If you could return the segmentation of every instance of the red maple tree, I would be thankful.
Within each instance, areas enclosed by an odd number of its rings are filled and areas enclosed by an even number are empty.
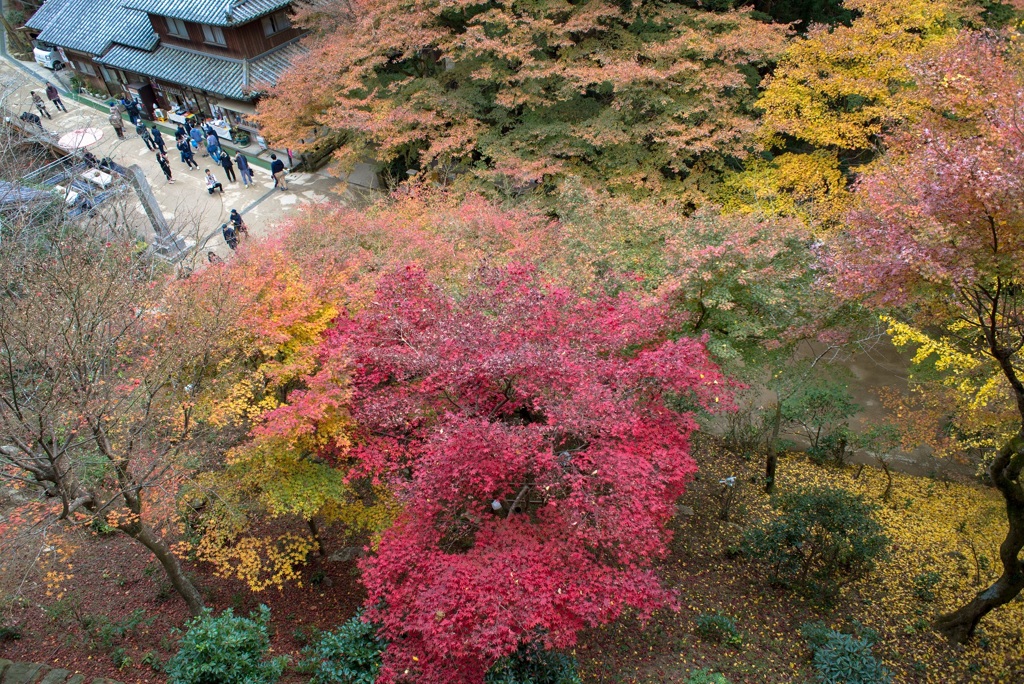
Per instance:
[[[573,644],[580,629],[613,620],[630,606],[645,614],[672,601],[652,570],[652,561],[664,554],[674,503],[697,468],[688,450],[697,408],[713,409],[729,405],[723,378],[699,341],[665,337],[669,322],[662,308],[644,307],[630,297],[588,299],[542,282],[531,267],[514,266],[481,270],[463,297],[453,299],[413,266],[380,280],[373,304],[341,322],[323,347],[324,360],[347,358],[358,444],[349,455],[368,473],[387,482],[404,503],[404,512],[363,565],[370,619],[381,623],[389,641],[381,682],[481,682],[489,665],[527,641],[558,649]]]

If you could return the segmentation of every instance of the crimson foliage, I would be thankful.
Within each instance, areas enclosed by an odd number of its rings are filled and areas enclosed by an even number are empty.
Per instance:
[[[689,453],[689,437],[696,426],[693,409],[723,407],[728,403],[722,377],[699,341],[667,339],[660,333],[668,327],[664,312],[625,297],[590,299],[543,283],[532,269],[514,266],[482,271],[464,297],[454,300],[412,267],[381,280],[373,304],[341,322],[324,347],[325,358],[348,358],[359,446],[351,453],[369,472],[386,481],[406,505],[396,524],[384,535],[377,554],[362,562],[370,619],[382,624],[382,635],[389,640],[380,682],[481,682],[489,666],[525,642],[560,649],[573,644],[579,629],[613,620],[630,605],[643,614],[672,601],[651,570],[652,561],[664,554],[673,504],[697,468]]]

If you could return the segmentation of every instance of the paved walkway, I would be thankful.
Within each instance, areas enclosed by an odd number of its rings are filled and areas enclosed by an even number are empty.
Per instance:
[[[226,221],[231,209],[239,209],[254,236],[266,235],[282,219],[293,213],[304,203],[332,199],[347,204],[360,204],[366,201],[362,191],[324,173],[292,172],[287,176],[288,191],[275,190],[269,171],[253,166],[255,184],[246,189],[240,181],[229,182],[223,170],[207,157],[197,156],[198,170],[190,170],[181,161],[172,134],[163,135],[175,183],[168,183],[155,160],[155,156],[134,132],[134,127],[125,120],[125,140],[119,140],[105,113],[64,96],[67,113],[57,111],[46,101],[52,120],[42,119],[42,127],[58,136],[76,129],[91,127],[103,132],[102,140],[87,149],[99,158],[109,157],[122,166],[137,164],[143,169],[161,208],[173,230],[184,236],[199,236],[200,249],[214,251],[224,258],[231,252],[220,235],[219,226]],[[36,113],[29,91],[35,91],[45,98],[43,82],[53,79],[51,73],[35,64],[17,61],[4,53],[0,62],[0,87],[6,107],[16,114],[26,111]],[[207,194],[204,177],[205,168],[210,168],[224,187],[224,193]]]
[[[5,684],[85,684],[87,680],[85,676],[61,669],[53,669],[47,666],[34,663],[16,662],[0,659],[0,683]],[[101,678],[91,679],[91,684],[120,684],[112,680]]]

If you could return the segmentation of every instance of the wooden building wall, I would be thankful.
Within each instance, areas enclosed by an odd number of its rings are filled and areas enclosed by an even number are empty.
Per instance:
[[[227,46],[223,47],[205,42],[202,25],[191,22],[184,22],[190,37],[186,40],[170,34],[164,17],[150,15],[154,30],[159,34],[161,43],[183,47],[220,56],[238,58],[253,58],[289,41],[300,35],[302,31],[293,27],[270,36],[265,36],[262,21],[258,19],[238,27],[221,27]]]

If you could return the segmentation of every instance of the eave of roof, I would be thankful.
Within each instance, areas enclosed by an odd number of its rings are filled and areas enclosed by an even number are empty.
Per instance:
[[[250,100],[254,90],[265,85],[273,85],[294,58],[306,51],[294,40],[248,61],[218,56],[175,46],[162,45],[152,52],[116,45],[96,61],[105,65],[144,75],[170,83],[175,83],[235,100]]]
[[[126,7],[155,15],[177,18],[181,20],[224,27],[240,25],[289,6],[292,0],[242,0],[238,3],[234,0],[125,0]]]
[[[41,41],[65,48],[96,55],[104,54],[114,43],[145,50],[152,50],[159,40],[146,14],[124,7],[121,0],[47,0],[41,8],[26,22],[26,26],[40,31],[39,37]]]

